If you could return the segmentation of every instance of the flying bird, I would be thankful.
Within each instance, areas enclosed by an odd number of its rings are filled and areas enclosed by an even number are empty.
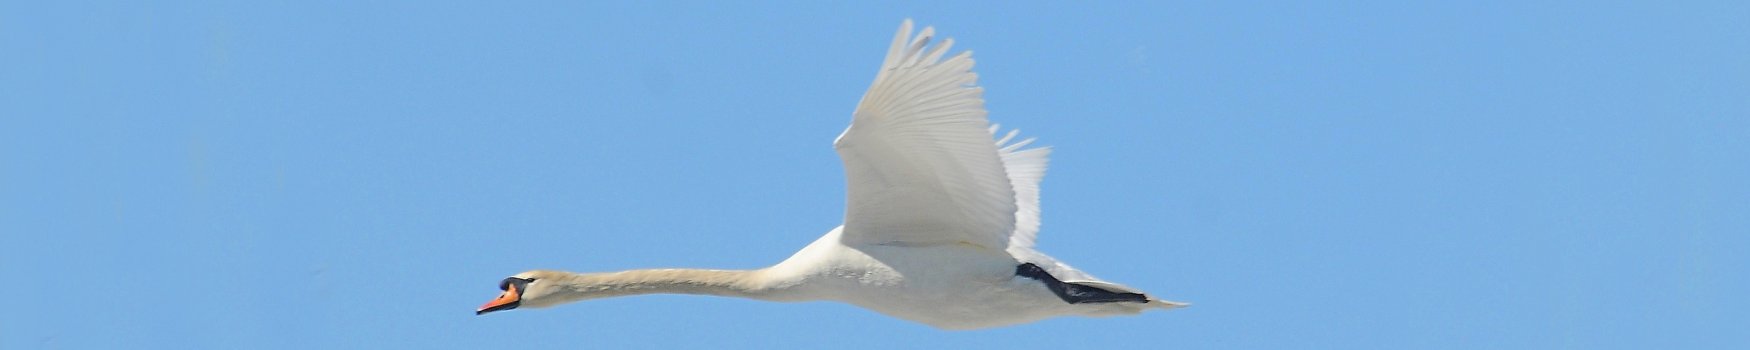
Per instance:
[[[850,125],[834,142],[847,176],[847,207],[844,223],[774,266],[752,270],[656,269],[593,273],[536,270],[515,274],[499,282],[500,296],[477,309],[477,314],[520,308],[540,308],[589,299],[660,293],[711,295],[786,302],[827,300],[849,303],[887,315],[945,329],[974,329],[1026,323],[1052,317],[1130,315],[1153,309],[1169,309],[1188,305],[1159,299],[1134,288],[1100,280],[1034,249],[1039,223],[1039,183],[1047,167],[1049,147],[1026,148],[1034,139],[1016,140],[1017,130],[998,136],[1000,128],[988,122],[970,51],[948,55],[953,39],[930,45],[934,30],[927,26],[912,37],[912,21],[903,21],[873,83],[854,111]]]

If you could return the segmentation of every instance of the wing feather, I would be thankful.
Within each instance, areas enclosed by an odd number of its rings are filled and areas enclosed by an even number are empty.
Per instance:
[[[912,24],[907,19],[897,34],[879,73],[853,115],[852,124],[835,143],[847,173],[847,211],[843,239],[851,243],[918,245],[968,243],[998,250],[1005,249],[1015,228],[1016,198],[996,143],[992,142],[982,98],[970,52],[962,52],[943,59],[951,48],[951,39],[929,47],[934,28],[925,27],[914,38],[911,34]]]
[[[906,20],[893,40],[879,73],[854,114],[851,126],[834,142],[847,173],[847,212],[841,238],[852,244],[932,245],[966,243],[1008,252],[1019,261],[1035,263],[1063,281],[1091,284],[1107,290],[1139,293],[1136,289],[1102,281],[1034,249],[1040,224],[1039,184],[1049,164],[1050,147],[1027,148],[1035,139],[1016,139],[1020,132],[1013,130],[997,138],[1000,127],[988,123],[970,52],[962,52],[944,59],[954,42],[949,38],[930,48],[934,28],[926,27],[913,37],[911,20]]]

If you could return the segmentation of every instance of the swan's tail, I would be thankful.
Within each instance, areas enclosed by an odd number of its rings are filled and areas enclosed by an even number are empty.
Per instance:
[[[1171,309],[1185,307],[1190,305],[1190,303],[1178,302],[1155,299],[1150,298],[1147,303],[1147,305],[1164,309]]]

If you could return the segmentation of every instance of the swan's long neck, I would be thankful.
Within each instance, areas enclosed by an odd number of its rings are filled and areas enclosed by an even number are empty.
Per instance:
[[[763,270],[710,270],[688,269],[648,269],[606,273],[593,273],[571,274],[556,280],[555,304],[590,299],[647,294],[686,294],[737,297],[771,300],[784,299],[779,293],[783,290],[763,277]]]

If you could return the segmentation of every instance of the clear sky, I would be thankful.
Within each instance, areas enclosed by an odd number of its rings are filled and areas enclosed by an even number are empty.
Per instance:
[[[357,2],[184,3],[0,1],[0,290],[0,348],[348,348],[791,347],[884,349],[902,345],[996,348],[1750,348],[1750,67],[1750,2],[1461,2],[1456,4],[1249,2],[1066,5],[1054,2],[1004,4],[649,4]],[[642,296],[475,316],[503,276],[534,268],[594,271],[657,267],[755,268],[775,263],[842,221],[844,189],[840,162],[830,146],[874,73],[899,22],[909,16],[975,51],[991,118],[1057,148],[1044,188],[1041,249],[1097,275],[1195,306],[1125,318],[1064,318],[994,330],[948,333],[834,302],[784,304],[695,296]]]

